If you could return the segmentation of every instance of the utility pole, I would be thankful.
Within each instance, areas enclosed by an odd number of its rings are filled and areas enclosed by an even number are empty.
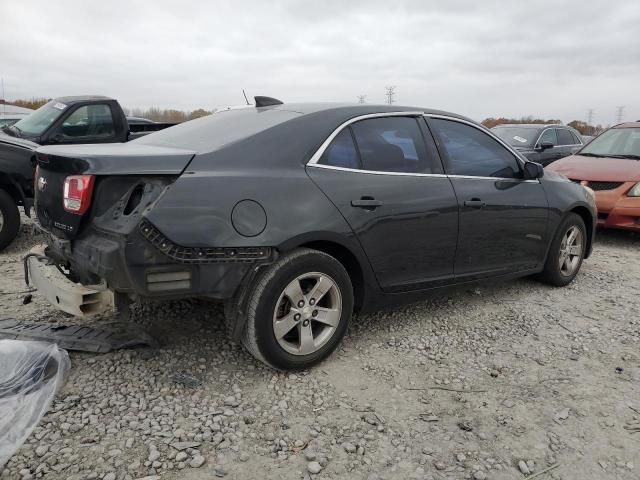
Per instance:
[[[358,95],[357,98],[358,98],[358,102],[359,104],[363,104],[365,103],[366,95]]]
[[[388,86],[384,88],[386,89],[386,91],[387,103],[390,105],[394,103],[395,88],[397,87],[393,86]]]
[[[587,131],[591,136],[594,132],[593,121],[594,111],[591,107],[587,112]]]
[[[624,105],[616,107],[617,109],[617,114],[616,119],[617,117],[617,123],[622,123],[623,114],[625,106]]]

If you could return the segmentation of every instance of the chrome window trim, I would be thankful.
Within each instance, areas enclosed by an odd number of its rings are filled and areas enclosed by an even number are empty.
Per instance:
[[[307,166],[317,168],[350,172],[365,174],[381,175],[400,176],[430,177],[448,178],[448,175],[444,174],[410,173],[412,172],[395,172],[379,171],[367,170],[355,169],[344,167],[339,167],[330,165],[318,164],[307,164]]]
[[[376,118],[402,116],[415,117],[419,117],[423,115],[424,111],[407,111],[403,112],[389,112],[368,114],[355,117],[344,122],[333,131],[315,152],[307,163],[308,166],[313,166],[317,165],[322,156],[333,140],[344,128],[358,121],[367,119]],[[338,169],[343,167],[334,167]],[[357,171],[364,171],[362,170],[356,170]]]
[[[397,111],[395,112],[389,112],[368,114],[355,117],[344,122],[333,131],[310,158],[305,166],[309,167],[365,174],[397,176],[427,177],[444,178],[453,178],[483,180],[515,182],[526,183],[540,183],[539,179],[522,179],[498,177],[490,177],[421,173],[399,172],[377,171],[351,168],[320,164],[318,163],[324,153],[336,136],[340,134],[343,129],[354,123],[359,121],[373,118],[394,117],[398,116],[439,118],[447,120],[455,121],[469,125],[488,135],[508,150],[514,157],[522,168],[525,162],[515,150],[509,145],[487,129],[485,129],[470,121],[458,118],[440,114],[432,114],[421,111]]]

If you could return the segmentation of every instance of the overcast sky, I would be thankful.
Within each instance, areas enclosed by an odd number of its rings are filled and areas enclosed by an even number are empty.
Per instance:
[[[586,120],[589,107],[594,110],[594,122],[606,124],[616,121],[616,106],[624,105],[624,120],[640,119],[640,1],[618,1],[430,1],[282,0],[254,1],[128,1],[0,0],[0,77],[4,78],[6,99],[101,93],[118,98],[124,106],[190,109],[242,104],[242,87],[251,95],[269,95],[287,101],[357,101],[357,95],[366,95],[367,102],[384,103],[385,85],[396,85],[396,103],[450,110],[480,120],[488,116],[538,116],[564,120]]]

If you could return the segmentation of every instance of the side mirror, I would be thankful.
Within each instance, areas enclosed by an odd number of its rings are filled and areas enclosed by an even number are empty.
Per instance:
[[[538,179],[544,177],[544,167],[540,164],[535,162],[527,161],[524,165],[524,175],[525,179]]]
[[[60,132],[58,132],[51,136],[50,136],[47,142],[49,144],[57,144],[63,142],[64,138],[64,135]]]
[[[539,145],[538,150],[543,151],[554,147],[554,144],[551,142],[543,142]]]

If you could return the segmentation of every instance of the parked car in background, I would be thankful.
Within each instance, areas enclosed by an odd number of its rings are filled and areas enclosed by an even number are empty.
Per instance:
[[[503,124],[492,128],[493,132],[523,155],[528,159],[546,166],[559,159],[574,153],[584,145],[579,133],[574,129],[567,126],[551,124]]]
[[[595,137],[596,136],[585,135],[581,135],[581,138],[584,145],[585,145],[591,142]]]
[[[615,126],[602,133],[574,155],[563,159],[551,165],[549,169],[564,175],[573,181],[581,183],[595,191],[598,214],[598,225],[602,227],[640,231],[640,122],[631,122]]]
[[[17,236],[20,223],[19,206],[23,207],[26,215],[30,215],[30,209],[33,202],[34,191],[35,151],[40,145],[53,144],[80,144],[124,142],[173,125],[156,123],[136,125],[129,125],[117,100],[101,96],[78,96],[54,99],[13,124],[5,126],[0,134],[0,252]],[[1,105],[0,110],[8,105]]]
[[[23,119],[35,111],[28,108],[16,106],[4,103],[0,103],[0,130],[5,127],[12,125],[22,119]]]
[[[127,116],[126,118],[129,125],[137,124],[152,124],[157,123],[152,120],[146,118],[138,117]]]
[[[420,108],[383,105],[282,104],[275,99],[260,99],[256,107],[222,111],[125,144],[42,147],[38,152],[36,211],[40,226],[50,234],[47,249],[28,259],[28,272],[33,284],[57,307],[79,316],[118,303],[118,298],[155,300],[201,296],[224,301],[228,332],[258,359],[277,369],[302,369],[318,363],[335,349],[346,332],[352,313],[420,299],[445,287],[536,274],[541,280],[560,287],[571,283],[592,247],[596,209],[590,191],[525,159],[483,126],[454,114]],[[56,265],[75,283],[55,281]]]

